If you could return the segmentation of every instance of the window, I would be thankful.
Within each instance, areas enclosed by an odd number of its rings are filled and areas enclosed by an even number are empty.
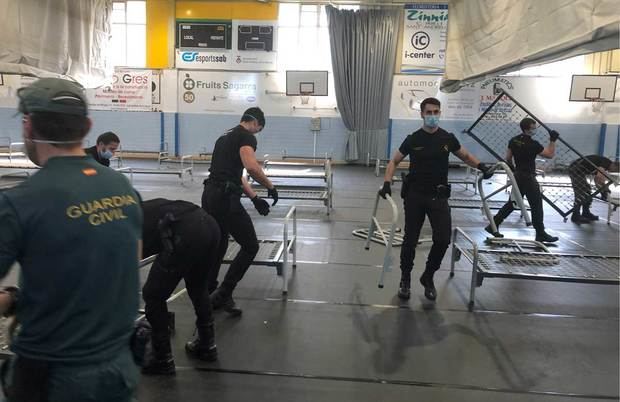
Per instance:
[[[146,63],[146,1],[134,1],[129,0],[125,1],[114,1],[112,15],[112,36],[109,56],[113,66],[145,67]]]

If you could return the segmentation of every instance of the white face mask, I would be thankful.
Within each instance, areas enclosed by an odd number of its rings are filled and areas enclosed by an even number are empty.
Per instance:
[[[41,166],[39,161],[38,154],[36,148],[35,143],[50,144],[78,144],[82,142],[81,140],[73,141],[61,141],[45,140],[33,139],[25,138],[25,148],[27,157],[37,166]]]

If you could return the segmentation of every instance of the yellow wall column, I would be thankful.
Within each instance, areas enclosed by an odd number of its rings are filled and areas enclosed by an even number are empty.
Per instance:
[[[174,67],[174,32],[175,10],[175,0],[146,0],[146,67],[153,69],[171,68]]]

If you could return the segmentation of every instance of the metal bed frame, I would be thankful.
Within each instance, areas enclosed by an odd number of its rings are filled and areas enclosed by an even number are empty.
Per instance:
[[[550,253],[544,244],[530,240],[500,239],[492,239],[489,244],[512,247],[514,250],[482,249],[461,227],[456,227],[453,232],[450,277],[454,276],[456,263],[463,255],[472,265],[470,292],[468,307],[469,311],[474,311],[475,290],[482,285],[484,278],[503,278],[536,280],[593,284],[620,285],[620,257],[613,256],[567,254]],[[529,251],[525,248],[533,248],[539,251]]]
[[[192,159],[192,155],[185,155],[181,157],[179,169],[166,168],[162,168],[161,161],[158,168],[137,168],[128,166],[113,168],[115,170],[122,173],[129,174],[131,183],[133,183],[133,174],[147,174],[170,175],[178,176],[182,184],[186,183],[184,178],[188,175],[193,183],[193,172],[194,164]],[[188,159],[192,162],[187,166],[186,166]]]
[[[282,184],[278,185],[278,194],[280,199],[287,200],[309,200],[322,202],[326,208],[326,212],[329,217],[333,204],[333,173],[331,165],[331,158],[326,157],[321,164],[313,163],[282,161],[274,161],[266,159],[263,163],[265,174],[271,179],[276,178],[295,179],[322,180],[325,182],[325,186],[311,185],[307,186],[298,184],[292,185]],[[267,197],[267,190],[257,184],[253,183],[253,189],[260,197]],[[283,158],[299,160],[316,160],[316,158],[284,155]],[[309,171],[313,168],[321,168],[323,171]],[[310,168],[302,170],[298,169],[305,167]]]
[[[268,266],[275,267],[278,276],[282,276],[282,295],[288,294],[288,285],[289,273],[291,266],[294,270],[297,265],[297,228],[296,207],[292,206],[284,218],[284,221],[281,239],[265,239],[259,240],[259,250],[251,265]],[[234,240],[230,239],[227,251],[222,262],[226,264],[230,264],[241,248]],[[143,267],[153,262],[158,255],[153,255],[141,260],[139,266]],[[289,255],[292,254],[292,265]]]
[[[510,187],[512,187],[511,194],[511,198],[514,204],[519,208],[527,226],[531,226],[532,224],[528,210],[524,202],[523,198],[512,171],[506,163],[502,162],[498,162],[491,168],[494,172],[498,170],[503,170],[506,174],[508,178],[506,184],[500,187],[486,196],[483,185],[483,176],[479,174],[477,182],[478,190],[482,203],[483,210],[487,218],[494,233],[498,231],[497,227],[494,221],[490,206],[490,198]]]
[[[402,246],[404,240],[404,236],[400,234],[400,230],[397,226],[399,216],[397,204],[389,194],[386,194],[386,199],[390,205],[392,213],[392,218],[389,224],[390,226],[389,230],[384,229],[381,222],[378,221],[377,216],[378,207],[381,196],[377,193],[373,210],[368,229],[359,229],[352,232],[354,236],[366,239],[365,245],[365,249],[369,250],[371,241],[382,244],[386,247],[383,263],[382,270],[378,284],[379,289],[384,287],[384,278],[386,273],[391,271],[392,259],[391,251],[394,246]],[[420,238],[417,243],[432,242],[432,238]],[[368,233],[372,233],[372,236],[368,236]]]

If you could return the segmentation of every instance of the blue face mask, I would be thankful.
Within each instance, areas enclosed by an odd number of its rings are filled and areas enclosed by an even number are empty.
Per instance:
[[[101,152],[99,152],[99,156],[103,159],[109,159],[113,157],[113,152],[109,150],[105,150]]]
[[[434,128],[438,127],[439,123],[439,116],[429,115],[425,116],[424,117],[424,125],[430,128]]]

